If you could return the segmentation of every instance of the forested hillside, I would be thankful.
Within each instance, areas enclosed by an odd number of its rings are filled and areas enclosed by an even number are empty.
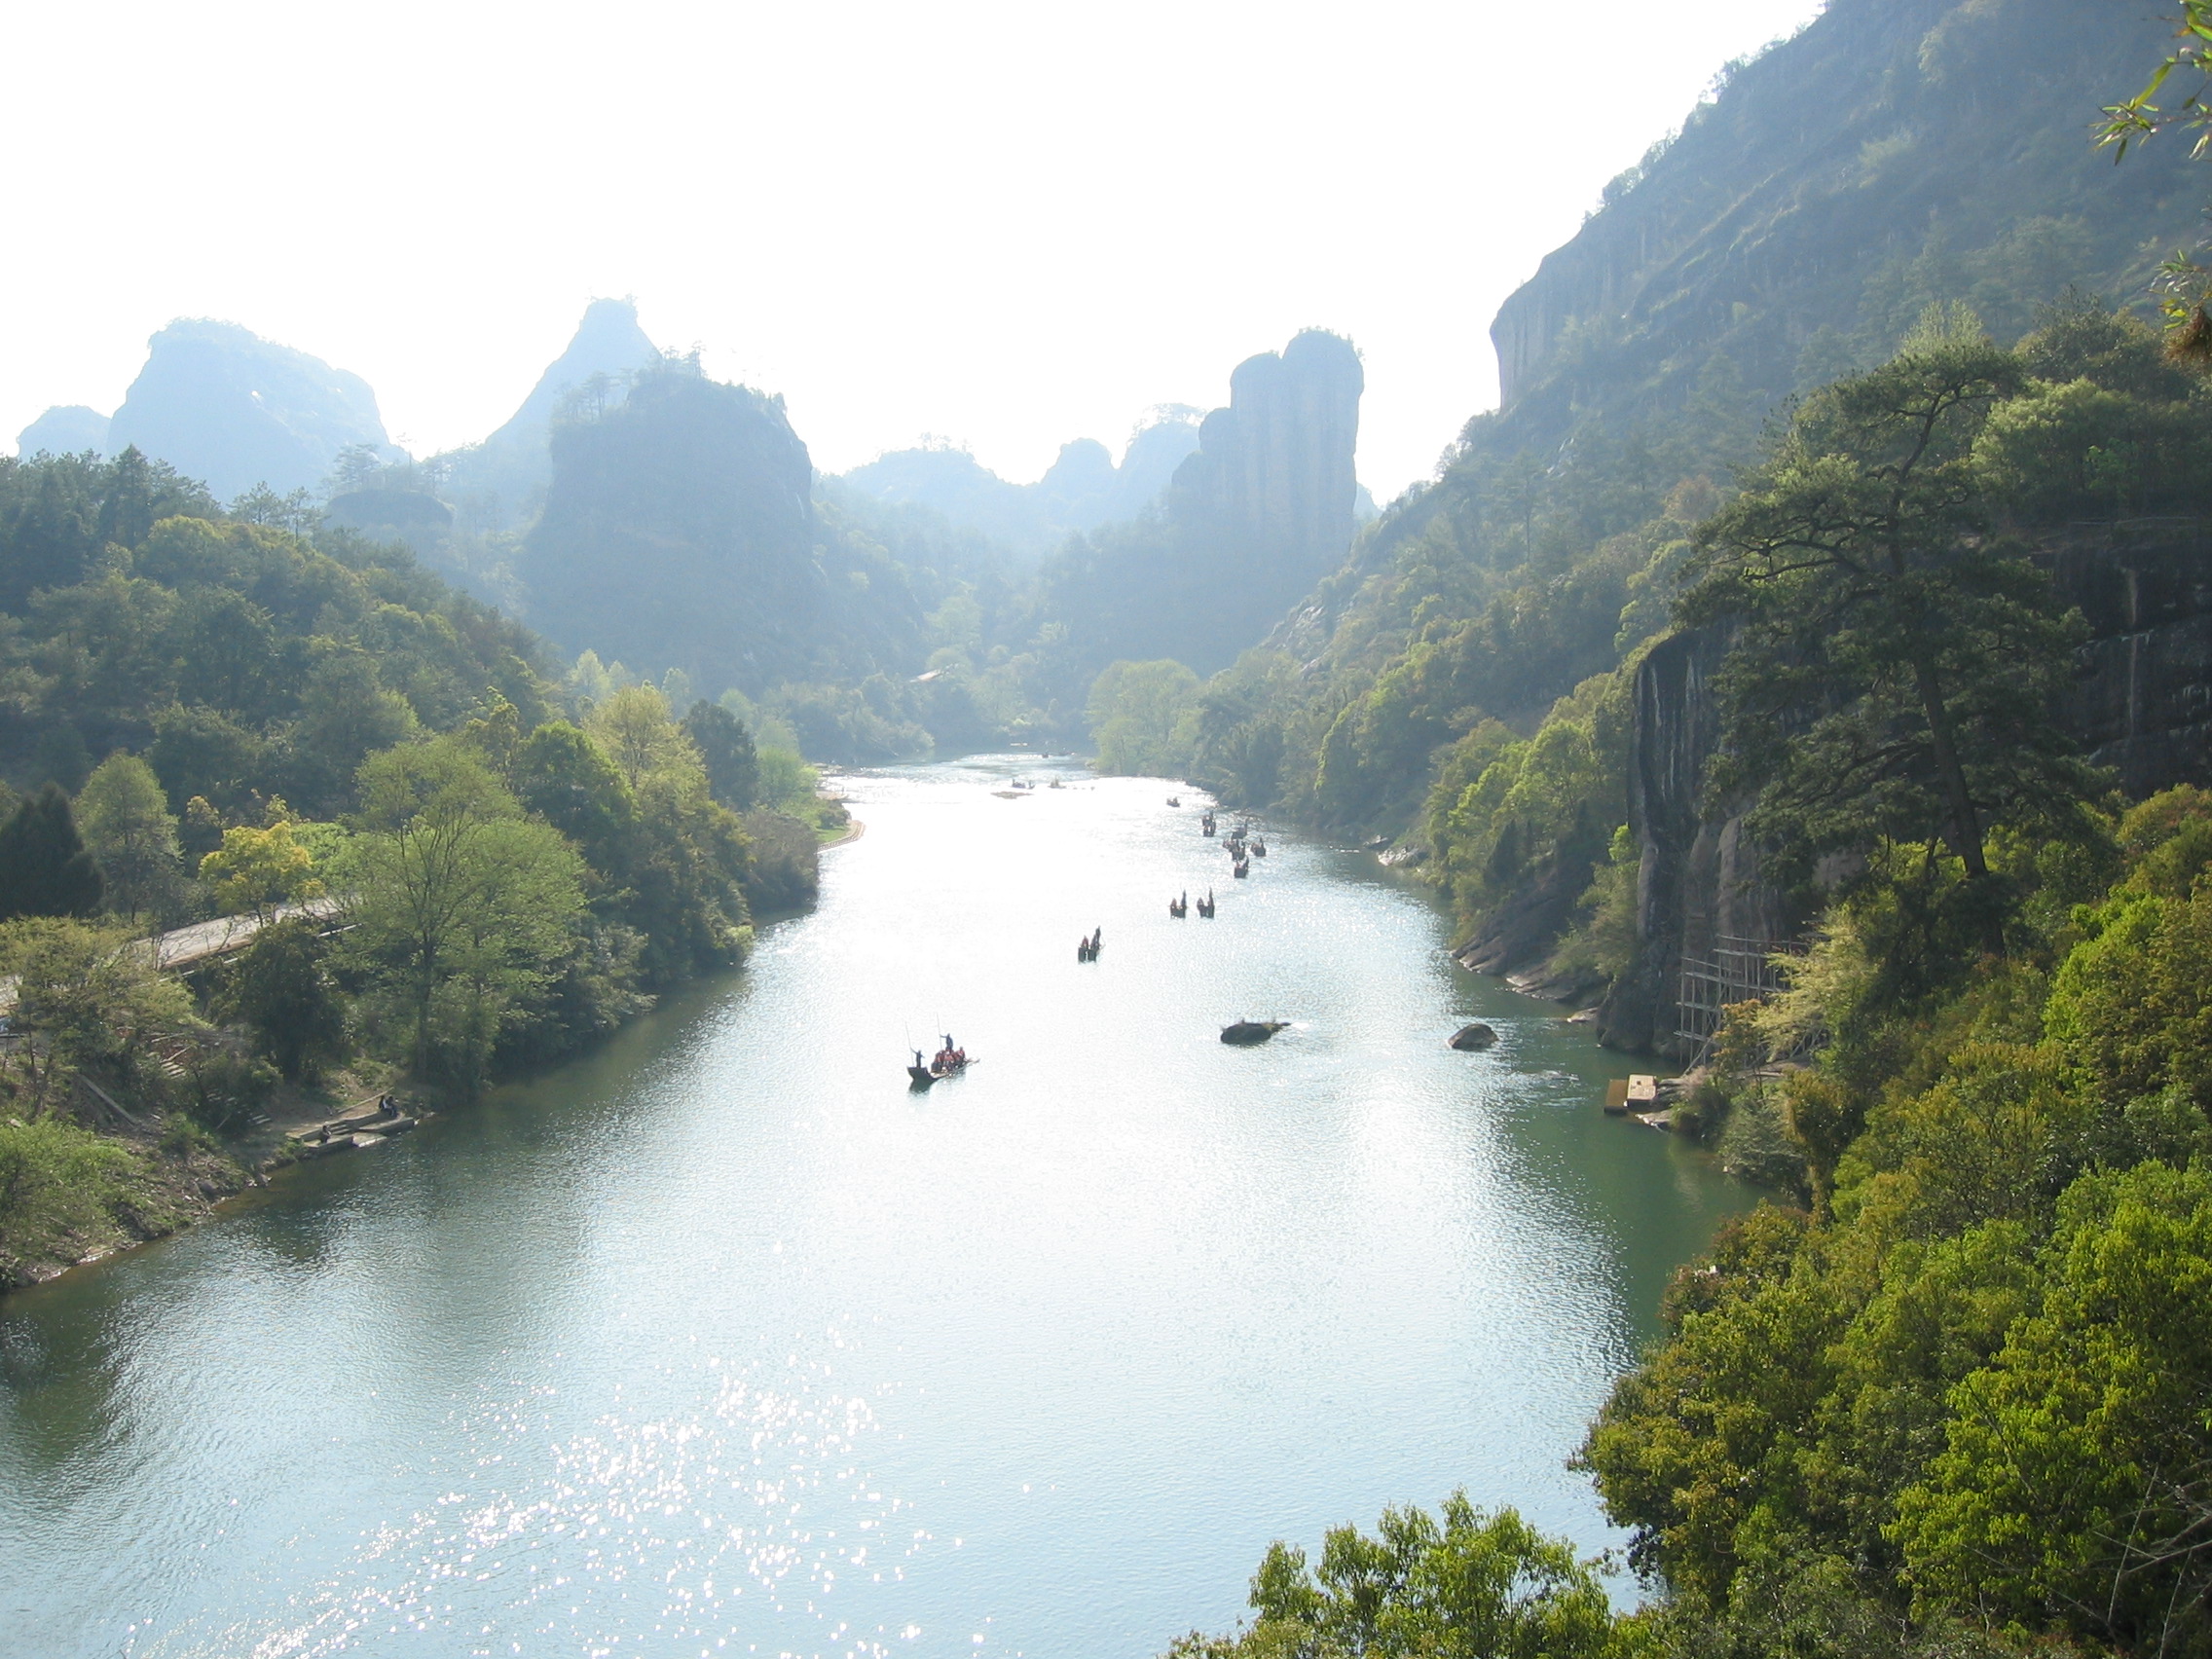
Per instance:
[[[2129,95],[2162,48],[2157,18],[2053,0],[1840,0],[1799,35],[1731,72],[1677,134],[1612,186],[1585,227],[1501,312],[1496,330],[1508,402],[1470,423],[1433,483],[1398,501],[1262,647],[1205,688],[1193,766],[1235,800],[1277,805],[1337,832],[1391,835],[1453,890],[1481,962],[1523,966],[1540,957],[1608,863],[1628,814],[1628,757],[1636,663],[1673,625],[1678,575],[1697,533],[1766,448],[1787,400],[1887,360],[1934,306],[1963,307],[2003,344],[2038,336],[2008,395],[2028,399],[1998,423],[2008,444],[2049,452],[1992,463],[1990,509],[2016,529],[2188,507],[2191,475],[2149,461],[2132,421],[2187,422],[2192,388],[2153,370],[2075,359],[2058,340],[2104,304],[2142,304],[2160,258],[2193,237],[2202,190],[2181,144],[2149,148],[2120,168],[2090,139],[2099,107]],[[1580,950],[1574,973],[1620,966],[1618,940]]]
[[[0,1056],[0,1096],[17,1114],[0,1128],[0,1283],[68,1247],[173,1225],[177,1169],[209,1191],[245,1179],[225,1150],[247,1138],[273,1090],[338,1076],[463,1094],[498,1072],[577,1050],[644,1009],[663,987],[744,959],[755,908],[789,909],[812,899],[819,803],[797,755],[764,749],[730,710],[702,701],[675,711],[652,685],[565,687],[538,638],[423,570],[405,549],[320,527],[297,500],[259,492],[223,512],[200,485],[128,448],[121,456],[0,461],[0,946],[13,1044]],[[251,945],[181,981],[157,974],[139,940],[206,917],[243,918]],[[48,1111],[75,1094],[92,1120],[166,1124],[160,1145],[105,1142]]]
[[[1276,642],[1327,637],[1317,661],[1258,654],[1198,698],[1220,777],[1334,822],[1382,824],[1420,845],[1492,962],[1534,959],[1568,926],[1554,983],[1632,975],[1641,1024],[1608,1003],[1611,1034],[1666,1042],[1694,1066],[1655,1124],[1714,1142],[1724,1165],[1776,1194],[1674,1278],[1659,1344],[1616,1385],[1580,1454],[1651,1598],[1631,1616],[1611,1612],[1593,1563],[1463,1496],[1328,1534],[1319,1562],[1278,1543],[1253,1577],[1249,1629],[1177,1644],[1185,1658],[1448,1652],[1885,1659],[2212,1653],[2212,1332],[2205,914],[2212,889],[2202,527],[2212,508],[2205,272],[2183,261],[2167,276],[2166,334],[2080,288],[2038,294],[2038,283],[2147,276],[2145,226],[2065,195],[2102,248],[2070,272],[2016,258],[1957,265],[1895,339],[1872,284],[1855,313],[1855,366],[1815,378],[1723,471],[1694,447],[1728,429],[1725,402],[1671,447],[1632,424],[1668,377],[1625,372],[1604,420],[1544,399],[1578,360],[1521,339],[1508,385],[1530,401],[1474,427],[1403,551],[1357,570]],[[2035,110],[2065,74],[2086,73],[2071,136],[2137,91],[2165,50],[2157,30],[2035,3],[1916,8],[1843,4],[1733,85],[1764,86],[1779,159],[1819,120],[1791,67],[1868,86],[1902,109],[1960,99],[1960,135],[2002,198],[2005,161],[2050,153],[1950,55],[1971,41]],[[1505,494],[1470,494],[1488,443],[1551,424],[1570,436]],[[1571,648],[1587,678],[1545,710],[1513,701],[1512,679]],[[2201,117],[2201,61],[2189,56],[2147,127]],[[1680,275],[1743,252],[1755,217],[1667,257]],[[1654,305],[1612,362],[1646,367],[1667,308]],[[1472,551],[1523,537],[1491,583]],[[2191,45],[2212,39],[2212,11],[2190,0]],[[2121,191],[2140,209],[2181,172]],[[1946,174],[1929,156],[1903,202]],[[1526,293],[1499,335],[1543,312]],[[1628,199],[1664,180],[1687,134]],[[1812,186],[1779,169],[1770,200]]]

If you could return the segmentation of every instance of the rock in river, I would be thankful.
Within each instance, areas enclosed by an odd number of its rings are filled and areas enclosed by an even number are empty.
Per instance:
[[[1266,1042],[1282,1029],[1287,1028],[1287,1022],[1240,1020],[1222,1029],[1220,1041],[1230,1046],[1255,1046]]]
[[[1488,1050],[1498,1041],[1498,1035],[1493,1027],[1480,1020],[1463,1025],[1448,1040],[1449,1046],[1456,1051],[1473,1052]]]

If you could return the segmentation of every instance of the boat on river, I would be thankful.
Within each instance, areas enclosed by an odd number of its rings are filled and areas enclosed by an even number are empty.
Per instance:
[[[938,1083],[961,1076],[971,1066],[979,1061],[962,1050],[947,1048],[924,1064],[920,1051],[914,1051],[915,1061],[906,1068],[912,1089],[924,1092]]]

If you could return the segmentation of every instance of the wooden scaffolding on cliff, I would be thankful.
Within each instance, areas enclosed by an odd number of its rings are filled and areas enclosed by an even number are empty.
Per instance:
[[[1726,1007],[1745,1002],[1766,1002],[1784,988],[1784,960],[1804,953],[1802,940],[1719,936],[1709,954],[1682,953],[1680,960],[1677,1035],[1691,1045],[1690,1065],[1704,1061],[1717,1033]]]

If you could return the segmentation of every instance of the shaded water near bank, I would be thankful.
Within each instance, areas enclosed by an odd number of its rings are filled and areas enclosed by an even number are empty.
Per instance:
[[[388,1148],[310,1167],[201,1230],[0,1303],[0,1647],[19,1655],[1151,1654],[1187,1628],[1231,1626],[1265,1544],[1465,1488],[1597,1548],[1615,1541],[1567,1458],[1610,1380],[1650,1337],[1665,1277],[1751,1197],[1668,1137],[1601,1116],[1602,1079],[1627,1069],[1541,1006],[1454,968],[1435,907],[1360,855],[1281,837],[1244,882],[1167,787],[1006,758],[899,770],[850,780],[866,837],[829,854],[821,909],[767,930],[746,974],[673,1001],[590,1059],[455,1113]],[[948,1028],[981,1061],[966,1078],[912,1096],[900,1068]],[[1242,1016],[1293,1022],[1264,1049],[1224,1048],[1218,1027]],[[1488,1054],[1455,1054],[1442,1040],[1471,1014],[1504,1035]],[[1212,886],[1220,919],[1170,920],[1166,899]],[[1076,939],[1102,925],[1102,960],[1079,967]],[[1015,772],[1067,787],[998,795]]]

